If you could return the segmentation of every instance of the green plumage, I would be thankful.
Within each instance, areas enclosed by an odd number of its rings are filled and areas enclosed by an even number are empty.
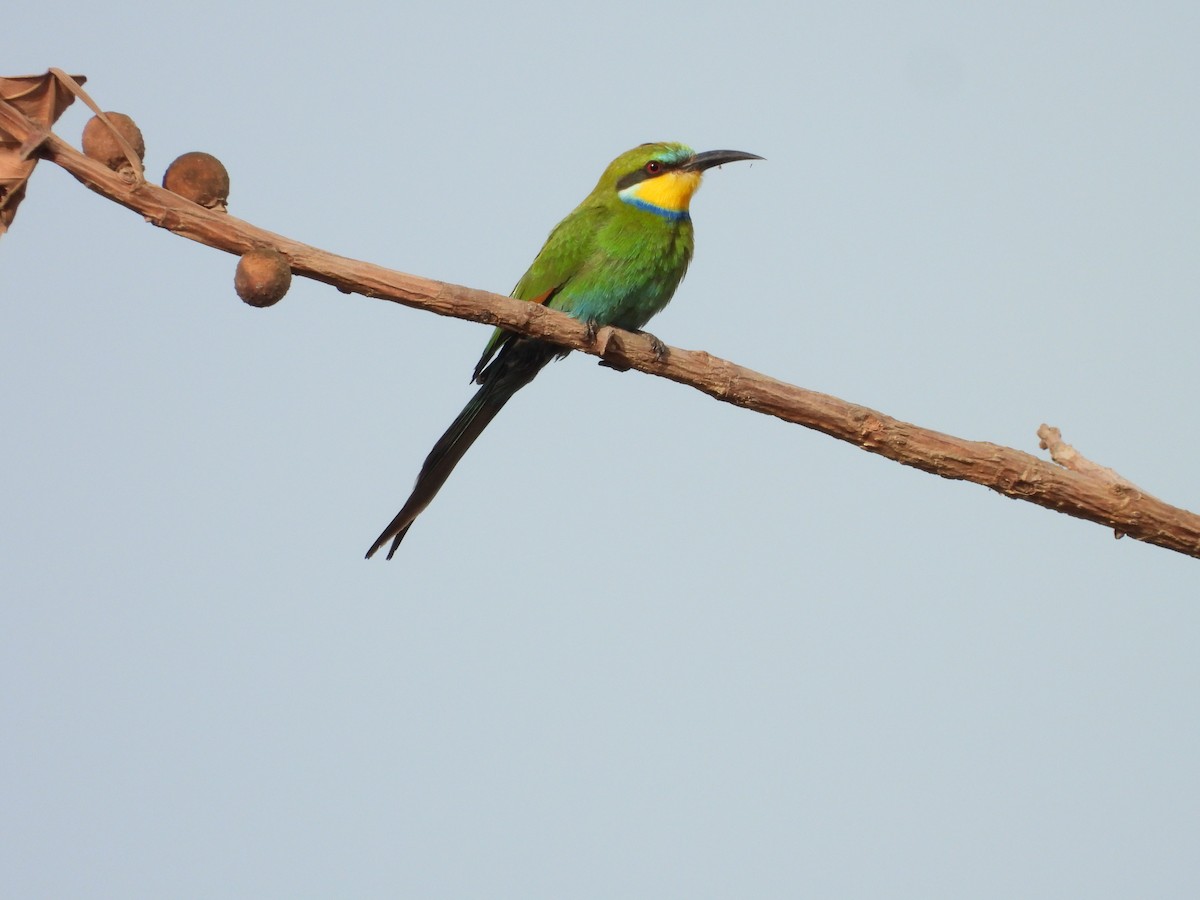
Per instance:
[[[638,331],[669,302],[688,267],[693,252],[693,230],[687,206],[705,168],[731,161],[760,158],[740,151],[714,151],[698,154],[680,143],[645,144],[619,156],[607,168],[592,193],[551,232],[543,248],[511,294],[518,299],[542,303],[584,321]],[[390,559],[413,522],[434,497],[464,453],[514,393],[529,383],[548,362],[566,355],[566,349],[497,329],[490,339],[472,377],[481,387],[427,456],[409,500],[368,551],[368,558],[391,539]]]

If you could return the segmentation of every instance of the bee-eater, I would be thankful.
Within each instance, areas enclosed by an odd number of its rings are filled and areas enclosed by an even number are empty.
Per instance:
[[[688,207],[706,169],[734,161],[762,159],[751,153],[723,150],[698,153],[679,143],[647,143],[618,156],[606,169],[590,195],[553,229],[538,256],[513,290],[513,297],[557,309],[594,327],[611,326],[638,331],[669,302],[685,273],[693,253],[693,230]],[[393,541],[386,558],[391,558],[416,518],[434,498],[468,448],[516,391],[528,384],[551,360],[567,356],[567,349],[496,328],[471,376],[480,388],[429,453],[407,502],[366,553],[368,559],[389,540]]]

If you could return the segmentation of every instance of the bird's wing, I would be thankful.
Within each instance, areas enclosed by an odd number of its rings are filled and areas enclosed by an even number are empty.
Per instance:
[[[485,349],[472,374],[472,381],[482,383],[481,376],[491,360],[500,349],[517,337],[515,333],[496,327]],[[549,289],[540,296],[531,298],[529,302],[545,305],[551,299],[558,290],[558,286]]]
[[[586,266],[596,249],[596,238],[603,216],[603,210],[585,203],[570,214],[554,228],[538,255],[510,294],[515,298],[546,305]],[[472,380],[476,381],[500,348],[514,336],[498,327],[492,334],[472,375]]]

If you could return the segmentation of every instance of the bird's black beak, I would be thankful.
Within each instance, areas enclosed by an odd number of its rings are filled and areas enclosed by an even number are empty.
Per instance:
[[[715,150],[698,153],[680,167],[683,171],[693,171],[702,172],[710,168],[732,162],[746,160],[760,160],[764,158],[748,152],[729,150]]]

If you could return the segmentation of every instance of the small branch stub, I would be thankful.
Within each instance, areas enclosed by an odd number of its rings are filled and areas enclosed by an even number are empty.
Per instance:
[[[291,284],[292,274],[288,260],[282,253],[270,248],[250,250],[240,258],[235,275],[235,289],[240,298],[249,305],[261,308],[274,305],[285,295]]]
[[[1072,446],[1063,441],[1060,429],[1043,423],[1037,430],[1040,448],[1048,450],[1053,461],[1059,465],[1085,476],[1116,487],[1126,489],[1150,496],[1136,485],[1112,469],[1101,465],[1087,458]]]
[[[142,133],[132,118],[122,113],[107,112],[90,118],[83,131],[82,146],[84,153],[112,170],[131,175],[138,171],[121,140],[136,154],[138,164],[145,158],[145,145]]]
[[[226,211],[230,187],[230,180],[226,167],[215,157],[205,152],[189,152],[180,156],[168,167],[163,180],[163,187],[202,206],[219,211]]]

